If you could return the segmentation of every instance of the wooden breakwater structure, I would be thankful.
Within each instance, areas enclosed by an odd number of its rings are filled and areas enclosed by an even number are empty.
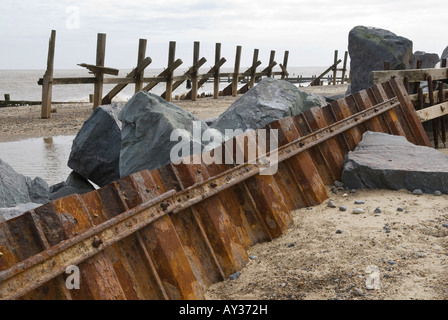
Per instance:
[[[245,93],[262,77],[280,76],[282,80],[288,76],[287,68],[289,52],[285,50],[283,62],[279,64],[281,71],[272,71],[277,64],[275,60],[275,51],[271,50],[268,65],[261,71],[256,70],[262,63],[258,60],[259,50],[254,48],[252,65],[246,70],[240,70],[242,47],[236,46],[235,62],[233,72],[225,73],[220,72],[222,66],[227,60],[221,56],[221,44],[216,42],[214,65],[205,74],[199,74],[199,69],[207,62],[206,58],[200,56],[200,42],[194,42],[193,55],[193,64],[183,75],[175,76],[174,71],[184,62],[176,56],[176,41],[169,42],[168,62],[166,67],[159,75],[152,77],[144,77],[144,70],[152,63],[152,59],[146,56],[147,39],[139,39],[137,65],[125,78],[105,77],[105,75],[118,76],[118,69],[105,66],[106,40],[106,34],[99,33],[97,37],[96,64],[79,63],[79,66],[86,68],[94,77],[60,78],[54,78],[54,63],[56,40],[56,31],[52,30],[50,37],[46,71],[43,77],[37,83],[42,86],[42,103],[41,118],[50,118],[52,98],[52,86],[57,85],[80,84],[94,84],[93,103],[93,108],[103,104],[109,104],[115,96],[129,84],[135,84],[135,92],[143,91],[149,91],[160,83],[166,83],[166,90],[161,96],[170,103],[173,99],[172,92],[186,81],[191,82],[191,90],[182,98],[196,100],[198,96],[198,89],[207,81],[214,81],[213,98],[218,99],[220,95],[230,95],[235,96],[240,93]],[[219,84],[222,79],[231,79],[229,85],[220,92]],[[115,84],[116,86],[106,94],[103,93],[103,84]],[[245,78],[249,78],[246,84],[238,89],[239,82]]]
[[[430,122],[434,147],[438,149],[440,141],[445,148],[447,144],[446,132],[448,117],[448,89],[446,85],[448,82],[448,76],[447,59],[442,59],[440,68],[429,68],[423,69],[421,60],[416,61],[416,68],[403,70],[390,70],[390,62],[384,61],[384,70],[372,72],[374,84],[386,81],[391,78],[399,78],[403,79],[404,85],[411,101],[421,122]]]
[[[246,159],[241,165],[235,161],[228,164],[204,163],[204,155],[212,159],[217,148],[204,153],[199,164],[169,164],[153,171],[143,170],[86,194],[70,196],[52,201],[13,219],[0,223],[0,299],[46,299],[87,300],[148,299],[157,300],[202,299],[210,285],[228,278],[232,274],[242,269],[249,261],[247,249],[258,243],[276,238],[285,233],[293,221],[290,210],[316,205],[328,199],[326,188],[341,177],[345,155],[356,147],[366,130],[404,136],[409,142],[430,147],[430,143],[401,79],[395,78],[321,107],[312,108],[298,115],[277,120],[262,128],[269,134],[278,134],[278,169],[274,175],[261,175],[270,165],[266,153],[259,152],[256,159]],[[232,146],[245,151],[249,140],[262,144],[254,130],[232,138]],[[80,289],[67,288],[70,273],[66,270],[74,266],[79,267]],[[268,150],[265,145],[258,150]]]

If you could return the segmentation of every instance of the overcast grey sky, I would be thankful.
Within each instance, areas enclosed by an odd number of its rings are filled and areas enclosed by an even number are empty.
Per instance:
[[[79,62],[95,63],[97,33],[107,33],[106,56],[106,66],[120,68],[135,67],[139,37],[148,39],[147,55],[153,59],[152,67],[162,67],[167,64],[168,41],[177,41],[176,56],[184,61],[183,66],[191,66],[193,41],[201,41],[201,56],[207,57],[206,67],[211,66],[214,59],[214,47],[216,42],[222,43],[222,54],[228,61],[224,66],[232,68],[237,44],[242,46],[242,66],[250,65],[254,48],[259,48],[262,66],[267,64],[270,50],[276,50],[276,61],[281,63],[285,49],[289,51],[289,66],[326,66],[332,63],[334,49],[339,50],[341,56],[347,48],[349,31],[355,26],[361,25],[387,29],[414,42],[414,51],[434,52],[440,55],[448,43],[445,36],[448,22],[443,16],[448,10],[448,1],[381,0],[377,1],[365,0],[243,0],[145,0],[83,0],[79,1],[61,0],[2,0],[0,14],[0,69],[45,69],[49,35],[52,29],[57,30],[55,68],[76,69]]]

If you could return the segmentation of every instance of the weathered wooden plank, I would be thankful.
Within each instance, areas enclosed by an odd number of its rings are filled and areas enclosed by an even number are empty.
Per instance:
[[[420,120],[421,122],[425,122],[448,114],[448,102],[444,102],[444,103],[439,104],[419,110],[416,111],[417,116]]]
[[[396,77],[404,79],[406,76],[410,82],[426,81],[428,77],[432,77],[433,81],[439,80],[443,80],[448,79],[448,68],[440,68],[438,69],[416,69],[398,70],[376,71],[372,71],[374,84],[376,84],[388,81],[393,77]]]
[[[136,83],[136,87],[138,85],[137,81],[141,81],[139,77],[137,80],[137,76],[142,75],[141,72],[152,62],[151,58],[147,57],[139,63],[139,65],[135,68],[127,75],[125,79],[134,80],[132,81]],[[102,104],[110,104],[113,98],[114,97],[122,90],[126,87],[128,83],[123,83],[125,84],[119,84],[116,86],[111,90],[109,92],[102,100]]]
[[[90,71],[95,74],[100,72],[104,74],[115,75],[116,77],[119,73],[119,70],[114,68],[106,67],[102,66],[94,65],[83,63],[77,65],[86,68]]]

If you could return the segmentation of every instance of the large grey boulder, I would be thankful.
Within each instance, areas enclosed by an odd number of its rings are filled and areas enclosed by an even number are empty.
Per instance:
[[[300,90],[294,85],[287,81],[270,78],[265,78],[236,101],[223,113],[215,120],[211,126],[224,134],[226,129],[240,129],[244,131],[252,129],[253,130],[263,127],[273,121],[289,116],[293,116],[302,112],[315,106],[322,106],[326,104],[325,98],[317,95],[309,94]]]
[[[72,171],[64,182],[59,183],[50,187],[50,200],[54,200],[74,194],[82,194],[90,192],[96,188],[86,179],[77,173]]]
[[[422,68],[434,68],[436,65],[440,60],[439,55],[435,53],[427,53],[423,51],[418,51],[414,52],[414,60],[413,67],[416,67],[416,62],[420,60],[422,61]]]
[[[14,207],[19,204],[28,203],[38,203],[43,204],[49,201],[49,186],[42,178],[38,177],[32,179],[16,172],[10,165],[0,159],[0,208]]]
[[[367,88],[373,85],[373,79],[370,72],[375,71],[384,70],[384,62],[390,62],[390,70],[401,70],[411,68],[413,60],[413,44],[411,40],[397,35],[387,30],[377,28],[361,26],[356,26],[349,32],[348,45],[348,49],[350,57],[351,84],[346,94],[350,94]]]
[[[190,154],[202,152],[206,144],[203,144],[201,140],[203,132],[208,128],[207,124],[191,113],[171,103],[169,103],[159,96],[154,94],[142,91],[134,95],[128,102],[120,113],[119,118],[122,123],[122,140],[120,156],[120,174],[122,178],[131,174],[145,169],[152,170],[161,167],[187,155],[177,152],[178,157],[171,159],[171,150],[180,143],[184,142]],[[194,122],[197,126],[197,135],[193,137],[193,130]],[[176,129],[178,134],[175,135],[175,139],[171,139],[171,136]]]
[[[14,218],[21,215],[26,212],[34,209],[41,206],[43,204],[35,203],[25,203],[23,204],[18,204],[17,206],[9,208],[0,208],[0,223]]]
[[[121,123],[118,119],[118,115],[124,106],[119,103],[114,103],[110,105],[105,105],[97,107],[89,118],[85,122],[75,138],[72,147],[68,162],[68,165],[72,170],[101,187],[120,178],[119,173],[119,163],[121,144]]]
[[[441,57],[441,61],[443,59],[448,59],[448,46],[447,46],[442,53]]]
[[[342,181],[346,187],[357,189],[367,188],[374,189],[390,189],[394,190],[405,189],[411,190],[420,189],[426,193],[432,193],[437,190],[448,194],[448,156],[433,148],[415,145],[407,141],[405,137],[367,131],[363,136],[363,138],[354,151],[348,153],[346,157],[342,174]]]

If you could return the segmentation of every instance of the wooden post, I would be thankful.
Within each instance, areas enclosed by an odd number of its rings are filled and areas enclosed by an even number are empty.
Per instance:
[[[417,90],[418,98],[417,110],[423,109],[424,107],[424,99],[423,90],[420,86]]]
[[[166,78],[166,96],[165,100],[168,102],[172,102],[172,93],[173,79],[172,81],[173,75],[173,71],[170,71]],[[170,41],[169,46],[168,66],[170,66],[173,62],[174,64],[175,56],[176,42],[174,41]]]
[[[249,85],[249,89],[253,87],[255,85],[256,67],[255,67],[258,61],[259,49],[254,49],[253,59],[252,66],[253,68],[250,76]]]
[[[217,68],[217,69],[214,74],[214,93],[213,97],[214,99],[218,99],[219,98],[219,94],[220,74],[220,68]],[[221,43],[216,43],[215,48],[215,65],[218,63],[221,58]]]
[[[139,39],[139,45],[137,62],[137,66],[144,60],[146,55],[147,41],[146,39]],[[144,71],[140,72],[138,72],[135,76],[136,81],[135,86],[135,93],[139,92],[141,91],[143,87],[143,83]]]
[[[345,51],[344,58],[343,67],[342,69],[341,84],[344,84],[345,80],[346,72],[347,68],[348,52],[349,51]]]
[[[237,96],[238,86],[239,78],[238,74],[239,74],[240,63],[242,47],[241,46],[237,46],[236,53],[235,62],[235,66],[233,79],[232,84],[232,96],[235,97]]]
[[[430,75],[427,79],[428,85],[428,92],[429,96],[430,106],[432,106],[435,104],[434,101],[434,94],[432,78]],[[439,122],[437,118],[432,120],[433,131],[433,135],[434,143],[435,148],[438,148],[438,130]]]
[[[284,80],[287,76],[287,72],[286,74],[288,61],[289,55],[289,51],[285,51],[284,55],[283,64],[281,79]],[[284,68],[284,72],[283,70]]]
[[[334,65],[335,67],[333,69],[333,85],[336,85],[337,68],[338,54],[338,50],[335,50],[334,55]]]
[[[422,60],[417,60],[416,69],[422,69]]]
[[[445,115],[440,118],[441,138],[443,144],[445,145],[446,141],[446,122],[447,116]],[[444,83],[441,81],[438,86],[438,100],[439,104],[443,103],[445,102]]]
[[[275,52],[273,49],[270,53],[269,66],[271,66],[273,64],[275,57]],[[267,77],[271,77],[272,75],[272,67],[270,67],[269,68],[267,72]]]
[[[192,102],[197,100],[198,90],[198,71],[196,70],[191,74],[192,88],[192,93],[191,98]],[[197,42],[194,42],[193,59],[193,66],[197,65],[197,64],[199,60],[200,42],[195,41]]]
[[[442,68],[446,68],[447,66],[447,60],[445,57],[443,60],[442,58],[441,66]]]
[[[94,95],[93,110],[102,104],[103,83],[104,79],[104,73],[101,71],[97,71],[95,75],[96,77],[96,81],[94,87]],[[106,34],[99,33],[97,37],[97,45],[96,62],[96,66],[100,67],[104,67],[105,61]]]
[[[385,71],[390,70],[390,62],[389,61],[385,61],[384,64],[384,69]]]
[[[43,119],[47,119],[51,117],[52,88],[52,85],[54,66],[55,40],[56,36],[56,31],[52,29],[49,43],[49,47],[47,61],[47,67],[46,72],[43,77],[42,93],[42,97],[41,118]]]
[[[4,96],[5,102],[11,101],[10,100],[10,94],[4,94]]]

